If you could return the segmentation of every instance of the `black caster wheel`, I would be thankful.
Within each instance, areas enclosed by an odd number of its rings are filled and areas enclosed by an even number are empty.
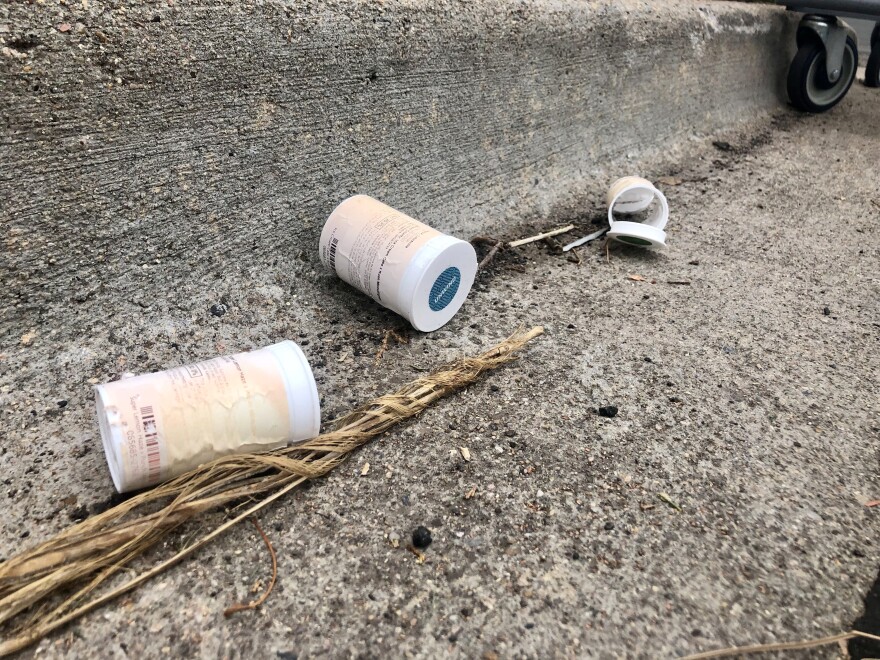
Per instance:
[[[873,29],[870,42],[871,46],[871,52],[866,66],[865,85],[872,88],[880,87],[880,22]]]
[[[880,87],[880,44],[873,47],[866,66],[865,77],[865,86],[875,88]]]
[[[858,61],[857,47],[853,39],[847,36],[841,73],[837,81],[832,83],[828,77],[825,64],[826,54],[824,46],[818,39],[809,41],[800,47],[789,69],[787,85],[789,97],[793,106],[802,111],[817,113],[829,110],[844,98],[856,76]]]

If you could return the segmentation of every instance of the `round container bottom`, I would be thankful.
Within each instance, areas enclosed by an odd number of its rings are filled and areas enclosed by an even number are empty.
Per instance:
[[[473,284],[477,270],[476,252],[471,244],[448,235],[440,235],[427,242],[411,260],[402,278],[398,294],[398,301],[393,309],[409,320],[418,331],[430,332],[443,326],[455,315],[464,303]]]

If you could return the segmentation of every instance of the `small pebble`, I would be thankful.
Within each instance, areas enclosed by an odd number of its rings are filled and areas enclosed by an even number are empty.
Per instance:
[[[67,400],[59,400],[57,403],[57,404],[59,408],[63,408],[67,406],[68,402]]]
[[[826,306],[826,307],[823,308],[823,313],[825,316],[829,316],[831,315],[831,311],[830,308]]]
[[[412,542],[414,547],[418,549],[426,549],[432,542],[431,532],[425,526],[419,526],[412,532]]]
[[[227,306],[221,303],[219,304],[215,304],[211,306],[209,310],[212,315],[216,317],[222,317],[227,311]]]
[[[610,531],[614,529],[615,526],[614,523],[609,521],[605,523],[604,528],[606,531]]]
[[[603,417],[610,418],[615,417],[618,413],[618,407],[611,405],[607,406],[603,406],[598,408],[598,414]]]
[[[517,435],[516,431],[511,429],[504,431],[504,435],[509,438],[514,437]]]

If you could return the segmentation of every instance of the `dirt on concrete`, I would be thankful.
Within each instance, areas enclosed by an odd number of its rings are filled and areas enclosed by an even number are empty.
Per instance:
[[[859,616],[880,561],[880,508],[864,506],[878,497],[880,234],[878,95],[857,84],[842,105],[823,117],[784,112],[761,134],[719,136],[731,149],[705,148],[677,167],[645,173],[682,180],[664,187],[671,207],[669,250],[657,254],[615,245],[608,258],[599,243],[579,250],[579,264],[544,242],[501,253],[483,274],[462,311],[444,329],[423,336],[307,260],[279,257],[273,268],[254,269],[241,258],[198,295],[133,296],[124,314],[109,314],[74,337],[37,327],[0,355],[0,468],[4,509],[0,556],[5,557],[114,502],[94,414],[91,386],[129,371],[146,372],[290,338],[299,342],[315,368],[327,420],[452,358],[480,350],[522,324],[544,324],[547,333],[519,361],[372,443],[334,473],[301,490],[259,516],[280,559],[278,585],[260,610],[223,618],[225,607],[247,599],[269,578],[270,560],[254,527],[243,525],[164,576],[39,644],[34,655],[45,657],[155,657],[292,658],[343,657],[658,658],[735,644],[810,638],[848,629]],[[419,525],[431,531],[424,564],[402,546]],[[183,546],[202,529],[193,524],[155,551],[154,559]],[[549,217],[498,237],[512,240],[553,226],[563,218]],[[592,230],[605,213],[597,204],[580,215],[578,231]],[[374,359],[388,328],[409,337]],[[833,646],[804,657],[839,657]],[[601,406],[618,407],[613,418],[598,415]],[[218,316],[209,310],[221,302],[229,310]]]

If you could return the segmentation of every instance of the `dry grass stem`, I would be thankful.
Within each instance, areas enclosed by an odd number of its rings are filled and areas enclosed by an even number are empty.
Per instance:
[[[277,577],[277,557],[273,547],[268,537],[263,530],[256,518],[251,518],[270,554],[272,566],[272,575],[269,583],[260,598],[246,603],[242,603],[231,606],[224,611],[224,616],[228,617],[237,612],[250,609],[255,609],[264,603],[272,591],[274,587]]]
[[[378,364],[388,348],[390,339],[394,339],[399,344],[408,344],[408,338],[402,336],[394,330],[386,330],[383,337],[382,343],[374,359],[374,365]]]
[[[536,235],[529,237],[516,240],[509,243],[508,246],[514,248],[551,237],[566,233],[574,229],[574,225],[571,224]]]
[[[804,650],[832,644],[858,637],[880,641],[880,637],[859,631],[853,631],[816,639],[793,642],[755,645],[740,647],[733,647],[685,656],[679,660],[705,660],[714,658],[733,657],[731,656],[794,650]]]

